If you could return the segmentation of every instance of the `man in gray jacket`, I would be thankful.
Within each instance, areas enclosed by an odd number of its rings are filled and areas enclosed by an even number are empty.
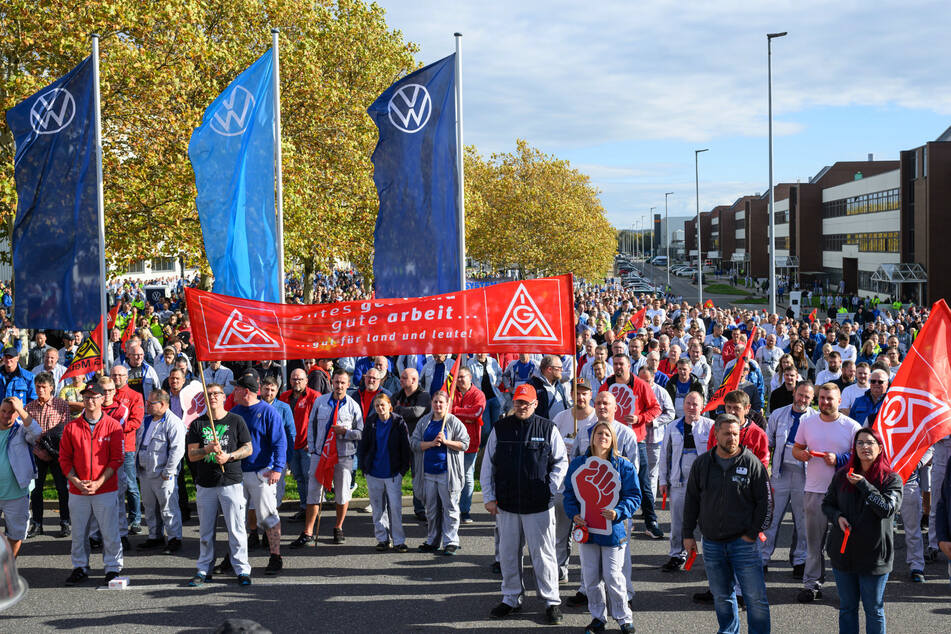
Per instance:
[[[185,451],[185,441],[186,431],[182,420],[170,410],[170,394],[158,387],[151,392],[146,403],[148,412],[139,430],[139,447],[136,457],[136,464],[145,516],[150,536],[138,547],[143,550],[165,545],[165,554],[177,552],[181,547],[182,525],[178,500],[177,474]]]

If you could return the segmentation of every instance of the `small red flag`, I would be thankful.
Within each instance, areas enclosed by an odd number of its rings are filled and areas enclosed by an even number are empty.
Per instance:
[[[135,333],[135,326],[137,315],[137,309],[133,307],[132,311],[132,315],[127,324],[121,336],[121,342],[124,349],[126,343]]]
[[[646,306],[645,306],[631,316],[628,320],[626,324],[622,327],[618,333],[618,338],[624,338],[628,332],[634,332],[643,327],[646,314]]]
[[[333,485],[333,478],[336,465],[339,459],[337,450],[336,435],[332,428],[336,425],[340,403],[338,400],[333,413],[331,427],[327,432],[315,473],[315,478],[321,485],[325,491],[329,491]]]
[[[752,349],[753,335],[748,338],[742,353],[737,358],[736,362],[724,376],[719,387],[713,394],[703,411],[705,412],[714,410],[722,404],[726,394],[737,389],[745,366],[748,359],[752,357]]]
[[[810,321],[810,322],[814,322],[816,318],[817,314],[817,308],[814,308],[810,313],[808,317]]]
[[[96,329],[92,331],[91,336],[87,338],[81,343],[74,356],[72,361],[61,378],[63,380],[75,376],[85,375],[91,372],[95,372],[102,369],[103,365],[102,352],[102,318],[100,324]]]
[[[706,308],[713,308],[716,306],[715,305],[712,299],[707,299],[704,303],[703,307]]]
[[[951,312],[945,300],[941,299],[933,305],[930,315],[901,365],[886,395],[873,426],[883,436],[886,456],[890,456],[892,468],[906,481],[912,475],[924,453],[939,440],[951,434]]]
[[[118,314],[119,307],[119,303],[117,303],[108,311],[107,326],[107,330],[111,331],[115,327]]]

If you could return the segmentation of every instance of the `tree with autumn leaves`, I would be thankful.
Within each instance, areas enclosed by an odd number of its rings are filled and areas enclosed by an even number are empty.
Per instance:
[[[599,191],[591,185],[589,177],[572,168],[567,161],[543,153],[520,139],[514,152],[493,154],[487,160],[473,147],[467,147],[465,156],[466,230],[467,256],[495,270],[517,269],[522,276],[544,276],[571,273],[589,280],[599,280],[610,274],[616,249],[616,231],[608,221],[598,198]]]
[[[272,0],[258,3],[239,0],[167,0],[158,4],[136,0],[67,0],[55,3],[7,0],[0,12],[0,108],[7,109],[68,71],[90,53],[89,32],[100,33],[107,260],[115,267],[159,255],[171,255],[207,270],[195,201],[194,175],[187,154],[188,140],[206,108],[235,77],[270,47],[270,27],[280,27],[285,250],[286,268],[303,270],[307,292],[315,272],[328,271],[337,260],[347,261],[368,275],[372,270],[372,236],[378,205],[370,159],[378,133],[365,108],[393,81],[419,67],[415,45],[387,26],[382,8],[359,0]],[[470,256],[496,267],[519,265],[528,273],[572,272],[592,279],[603,276],[611,265],[603,247],[606,221],[588,178],[519,141],[518,153],[482,159],[474,150],[467,153],[467,231]],[[16,208],[12,135],[3,120],[0,131],[0,235],[10,236]]]

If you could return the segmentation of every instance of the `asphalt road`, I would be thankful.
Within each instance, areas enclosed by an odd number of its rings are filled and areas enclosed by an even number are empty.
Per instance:
[[[690,282],[691,278],[679,277],[671,272],[670,283],[675,296],[679,295],[692,304],[697,303],[698,295],[697,286]],[[656,267],[639,261],[637,266],[645,277],[657,284],[665,285],[667,281],[667,267]],[[704,292],[703,300],[712,299],[719,306],[727,306],[745,296],[729,295],[720,295]],[[703,281],[705,287],[713,283],[730,283],[726,278],[721,279],[709,274],[704,274]],[[767,307],[763,305],[757,305],[757,308]]]
[[[1,632],[33,632],[65,629],[101,633],[211,631],[227,617],[253,618],[275,632],[429,632],[463,630],[518,632],[537,627],[553,632],[579,632],[591,620],[586,611],[565,609],[565,625],[558,627],[544,626],[544,606],[530,589],[521,614],[502,621],[491,619],[488,612],[499,600],[500,577],[490,571],[493,560],[492,522],[480,505],[474,505],[476,523],[460,528],[462,549],[456,557],[415,553],[425,530],[404,507],[410,553],[376,553],[369,514],[353,512],[346,521],[347,544],[330,544],[331,511],[324,512],[319,546],[301,551],[286,548],[301,527],[284,519],[284,572],[274,579],[262,575],[268,558],[264,550],[252,552],[253,586],[239,589],[232,577],[220,577],[196,590],[183,585],[193,573],[198,550],[196,520],[186,523],[184,548],[175,556],[128,553],[123,573],[132,579],[129,590],[96,589],[102,581],[101,555],[93,554],[92,580],[82,587],[66,588],[61,585],[70,572],[69,541],[43,535],[24,543],[18,564],[31,589],[25,599],[0,615]],[[701,558],[690,573],[662,573],[657,567],[666,560],[667,540],[656,541],[637,535],[633,550],[633,573],[636,589],[634,621],[638,631],[655,633],[713,631],[717,625],[712,608],[692,603],[691,595],[706,588]],[[928,565],[925,584],[908,583],[903,536],[897,536],[896,566],[885,595],[889,632],[928,633],[950,631],[951,595],[945,563]],[[837,601],[834,585],[827,585],[823,601],[805,607],[794,600],[798,588],[785,561],[789,551],[779,548],[767,580],[774,632],[835,632],[837,625]],[[573,556],[570,583],[561,587],[563,599],[574,594],[580,574]],[[779,543],[788,545],[790,529],[787,522]],[[669,513],[660,511],[660,519],[666,532]],[[220,531],[218,553],[225,552]],[[285,503],[285,519],[292,512]],[[133,546],[145,537],[133,537]]]

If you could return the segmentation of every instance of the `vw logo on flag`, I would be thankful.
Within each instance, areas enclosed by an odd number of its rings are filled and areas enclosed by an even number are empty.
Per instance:
[[[74,98],[70,92],[62,88],[54,88],[37,97],[31,107],[30,116],[31,125],[34,131],[39,134],[53,134],[62,130],[70,124],[76,113],[76,106]]]
[[[223,99],[220,106],[211,119],[210,126],[213,131],[224,136],[234,136],[242,134],[246,129],[252,118],[255,102],[253,95],[243,86],[237,85],[232,89],[227,98]]]
[[[398,89],[388,103],[388,115],[392,124],[401,131],[408,133],[415,133],[421,130],[428,123],[432,110],[432,103],[431,98],[426,88],[419,84],[406,84]]]

